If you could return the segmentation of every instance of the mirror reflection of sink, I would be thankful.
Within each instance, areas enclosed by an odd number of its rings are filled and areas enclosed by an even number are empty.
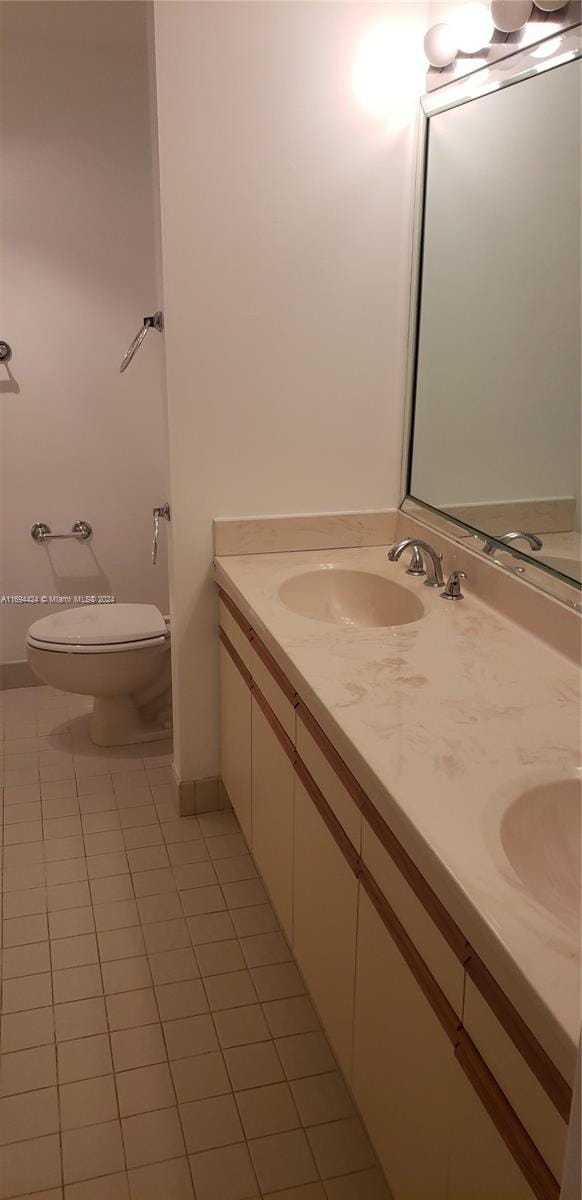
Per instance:
[[[574,779],[565,779],[532,787],[514,800],[502,816],[500,835],[505,854],[525,887],[544,907],[575,928],[580,920],[580,885],[581,783]]]
[[[304,617],[345,627],[365,628],[397,626],[417,621],[423,617],[425,610],[420,600],[412,591],[377,574],[357,570],[323,568],[298,575],[284,582],[279,589],[280,600],[287,608]]]
[[[582,571],[580,561],[573,557],[557,556],[550,554],[542,556],[542,561],[556,570],[582,583]]]

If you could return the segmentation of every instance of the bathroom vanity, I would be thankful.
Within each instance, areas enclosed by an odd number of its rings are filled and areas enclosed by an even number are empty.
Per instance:
[[[576,666],[471,594],[460,604],[445,604],[438,589],[425,589],[378,547],[339,551],[230,556],[216,559],[220,616],[222,780],[396,1197],[516,1200],[521,1197],[557,1197],[576,1057],[578,998],[576,883],[564,872],[542,900],[529,889],[517,827],[521,804],[538,789],[541,808],[551,812],[555,791],[574,789],[570,820],[577,822]],[[323,619],[313,587],[314,574],[336,589],[338,620]],[[396,625],[391,591],[386,591],[383,627],[376,594],[370,602],[367,581],[403,589]]]

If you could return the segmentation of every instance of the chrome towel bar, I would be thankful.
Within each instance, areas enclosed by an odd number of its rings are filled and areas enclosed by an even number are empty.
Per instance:
[[[92,527],[87,521],[79,520],[73,524],[71,532],[62,534],[52,533],[50,528],[46,523],[40,522],[35,523],[31,528],[31,535],[34,540],[41,543],[50,540],[76,539],[86,541],[92,536]]]
[[[143,318],[143,326],[131,343],[121,363],[119,370],[123,373],[132,360],[145,338],[150,328],[155,328],[159,332],[163,332],[163,315],[161,311],[157,311],[152,315]]]

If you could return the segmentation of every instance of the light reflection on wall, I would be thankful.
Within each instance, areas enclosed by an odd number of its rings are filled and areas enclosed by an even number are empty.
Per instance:
[[[418,99],[425,89],[425,62],[416,27],[409,28],[403,23],[399,26],[386,23],[379,23],[371,28],[359,45],[354,63],[352,82],[353,91],[358,102],[369,115],[384,122],[389,130],[396,132],[406,127],[414,118],[418,104]]]

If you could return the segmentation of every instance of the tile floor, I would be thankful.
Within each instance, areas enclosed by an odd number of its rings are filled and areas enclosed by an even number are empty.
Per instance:
[[[3,775],[2,990],[0,1052],[0,1200],[28,1196],[41,1200],[236,1200],[276,1196],[280,1200],[387,1200],[388,1191],[231,811],[178,819],[168,743],[115,750],[98,750],[87,740],[85,699],[40,687],[0,691],[0,783]]]

